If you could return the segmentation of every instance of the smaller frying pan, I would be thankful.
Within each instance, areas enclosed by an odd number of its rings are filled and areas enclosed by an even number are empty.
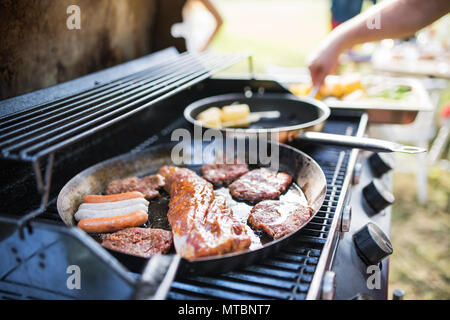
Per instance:
[[[299,98],[291,94],[283,94],[267,93],[250,97],[236,93],[209,97],[194,102],[187,106],[184,112],[185,119],[194,125],[209,129],[220,130],[225,136],[244,137],[266,133],[278,133],[279,142],[286,143],[296,139],[310,142],[343,146],[381,152],[426,153],[426,149],[410,146],[406,146],[393,142],[377,139],[331,134],[320,132],[326,120],[330,114],[330,108],[322,102],[311,98]],[[197,119],[200,113],[211,107],[221,107],[233,104],[247,104],[252,112],[279,111],[281,117],[268,119],[263,118],[258,121],[251,123],[249,127],[243,128],[225,128],[217,129],[202,125]]]

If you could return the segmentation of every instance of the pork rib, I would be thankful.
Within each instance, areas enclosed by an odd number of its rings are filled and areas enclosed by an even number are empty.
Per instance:
[[[182,256],[189,260],[209,256],[219,255],[227,253],[241,251],[249,248],[251,241],[245,230],[245,226],[233,218],[231,209],[225,206],[224,199],[215,196],[212,184],[200,177],[192,170],[170,166],[163,166],[158,173],[163,176],[166,182],[165,187],[170,195],[168,219],[172,229],[176,251]]]

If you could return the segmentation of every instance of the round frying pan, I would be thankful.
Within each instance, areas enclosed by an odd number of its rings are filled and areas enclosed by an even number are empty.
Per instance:
[[[69,226],[75,226],[74,215],[82,201],[84,196],[90,194],[102,194],[109,182],[116,179],[134,176],[142,176],[155,173],[164,165],[173,165],[171,154],[175,142],[154,147],[139,153],[128,153],[97,164],[81,172],[70,180],[60,191],[57,201],[57,206],[60,217]],[[326,179],[322,170],[314,160],[303,152],[289,146],[265,141],[265,150],[273,150],[272,147],[279,147],[279,171],[286,172],[294,178],[291,187],[300,187],[308,204],[314,210],[309,222],[321,207],[326,195]],[[225,272],[235,268],[251,264],[260,259],[265,257],[290,241],[300,229],[295,232],[278,239],[269,241],[258,248],[240,252],[198,259],[193,261],[181,260],[178,270],[178,274],[200,274]],[[163,200],[154,199],[150,201],[149,212],[149,226],[164,228],[164,222],[169,230],[166,216],[168,208]],[[107,249],[132,271],[141,271],[148,259],[121,253]],[[199,173],[200,166],[206,163],[214,163],[214,155],[204,157],[201,163],[180,166],[189,168]],[[243,156],[249,162],[248,151],[249,142],[247,139],[245,151],[239,150],[234,153],[234,157]],[[258,152],[258,159],[249,164],[250,169],[261,166]],[[208,142],[199,142],[203,151],[208,146]],[[187,151],[192,155],[194,150],[193,148]],[[225,142],[222,150],[226,150]]]
[[[281,94],[267,93],[250,97],[239,93],[233,93],[209,97],[194,102],[187,106],[184,112],[185,119],[194,125],[209,129],[220,130],[224,135],[238,137],[271,132],[278,133],[280,143],[288,143],[295,139],[316,143],[336,145],[380,152],[422,153],[426,149],[410,146],[406,146],[384,140],[358,137],[324,133],[320,132],[326,120],[330,114],[330,110],[327,105],[320,101],[310,98],[299,98],[291,94]],[[211,107],[221,107],[233,104],[245,104],[249,105],[251,112],[279,111],[280,116],[276,118],[262,118],[245,128],[225,128],[217,129],[202,125],[197,119],[200,113]]]

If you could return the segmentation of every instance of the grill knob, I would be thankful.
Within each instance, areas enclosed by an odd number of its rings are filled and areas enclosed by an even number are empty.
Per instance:
[[[387,172],[393,169],[395,165],[394,157],[390,154],[386,153],[373,153],[368,159],[368,160],[371,170],[375,177],[380,177]]]
[[[368,265],[376,265],[389,255],[393,253],[393,249],[389,239],[384,233],[375,223],[369,222],[359,230],[353,235],[353,241],[355,245],[357,253],[364,262]]]
[[[364,187],[362,191],[363,195],[364,204],[368,214],[371,215],[375,214],[381,211],[394,203],[395,199],[393,195],[384,184],[381,180],[376,179]]]
[[[336,276],[335,272],[331,271],[326,271],[323,278],[322,283],[322,296],[321,296],[323,300],[333,300],[335,295],[336,287]]]

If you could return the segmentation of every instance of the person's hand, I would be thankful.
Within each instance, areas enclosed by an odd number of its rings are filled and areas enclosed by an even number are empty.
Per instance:
[[[308,58],[307,64],[310,71],[311,79],[314,87],[321,87],[324,82],[325,77],[329,74],[336,72],[338,65],[338,59],[341,52],[342,52],[339,45],[339,41],[331,38],[327,38],[314,50]]]
[[[215,19],[216,25],[214,30],[207,40],[200,49],[200,53],[206,50],[221,28],[223,24],[223,20],[220,14],[210,0],[200,0],[203,4],[213,16]]]

